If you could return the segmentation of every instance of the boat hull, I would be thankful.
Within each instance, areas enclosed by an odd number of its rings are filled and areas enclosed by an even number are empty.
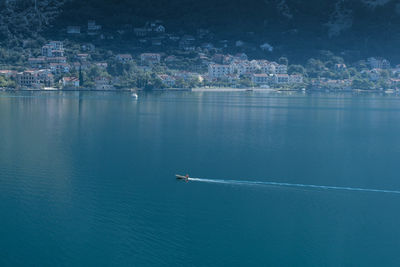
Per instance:
[[[175,175],[176,177],[176,179],[181,180],[188,180],[188,177],[181,175]]]

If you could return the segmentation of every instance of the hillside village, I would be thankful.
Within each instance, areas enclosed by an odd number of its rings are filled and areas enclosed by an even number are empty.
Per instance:
[[[215,87],[308,90],[323,90],[327,89],[344,90],[359,89],[372,90],[398,90],[400,86],[400,65],[392,68],[389,60],[373,57],[347,65],[342,58],[327,51],[322,51],[320,57],[309,59],[305,65],[291,65],[286,57],[282,57],[275,61],[267,59],[274,47],[265,42],[256,46],[252,43],[241,40],[218,40],[208,29],[198,29],[195,35],[184,33],[168,33],[166,27],[158,20],[148,22],[142,27],[136,28],[131,25],[125,25],[115,32],[107,31],[94,20],[89,20],[85,26],[71,25],[58,35],[63,41],[46,41],[39,48],[30,46],[20,52],[18,64],[7,64],[7,53],[3,52],[3,62],[0,66],[0,87],[11,89],[98,90],[141,89],[185,89],[199,87],[217,88]],[[252,59],[249,55],[264,55]],[[116,48],[115,44],[122,44]]]

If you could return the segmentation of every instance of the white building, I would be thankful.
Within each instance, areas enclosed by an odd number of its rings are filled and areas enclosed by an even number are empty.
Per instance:
[[[47,45],[51,47],[54,50],[64,50],[63,43],[62,41],[50,41]]]
[[[282,64],[278,64],[276,67],[276,74],[287,74],[287,66]]]
[[[95,78],[95,84],[96,90],[110,90],[114,89],[113,84],[112,86],[111,79],[109,78],[104,76],[100,76]]]
[[[69,72],[71,68],[69,64],[65,63],[51,63],[49,64],[50,70],[53,74],[65,73]]]
[[[267,60],[263,61],[259,61],[259,63],[260,69],[262,73],[271,74],[276,74],[276,68],[277,64],[275,64],[272,62],[266,61]]]
[[[47,57],[62,57],[64,56],[64,52],[63,43],[60,41],[52,41],[42,47],[42,56]]]
[[[270,83],[270,75],[264,73],[262,74],[253,74],[252,77],[252,82],[257,85],[266,85]]]
[[[234,70],[232,65],[211,64],[210,64],[208,67],[208,74],[210,78],[223,78],[231,74],[233,74]]]
[[[275,74],[277,75],[273,75],[272,83],[277,84],[288,84],[289,82],[289,75],[287,74]]]

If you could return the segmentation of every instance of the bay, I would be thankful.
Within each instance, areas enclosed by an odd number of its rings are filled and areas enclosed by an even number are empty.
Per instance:
[[[399,213],[400,195],[375,192],[360,192],[275,186],[175,181],[174,174],[185,174],[206,179],[291,183],[389,190],[400,190],[399,168],[400,148],[400,97],[381,95],[232,92],[185,92],[141,93],[136,101],[129,93],[93,92],[0,92],[0,266],[313,266],[394,266],[400,261],[398,250],[400,244]]]

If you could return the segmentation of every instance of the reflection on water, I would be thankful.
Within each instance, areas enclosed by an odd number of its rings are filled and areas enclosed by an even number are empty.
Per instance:
[[[395,191],[400,190],[397,168],[400,154],[400,98],[396,96],[340,94],[270,93],[245,92],[237,93],[184,92],[156,93],[141,93],[136,101],[130,93],[90,92],[0,92],[0,212],[2,216],[0,235],[1,266],[26,264],[42,266],[47,265],[136,265],[194,265],[206,266],[325,265],[328,261],[335,265],[392,265],[400,260],[396,250],[400,239],[398,208],[398,197],[388,194],[355,194],[351,192],[296,190],[278,187],[240,187],[224,184],[218,186],[202,183],[178,183],[173,174],[180,173],[200,177],[268,182],[325,185],[356,188],[381,188]]]

